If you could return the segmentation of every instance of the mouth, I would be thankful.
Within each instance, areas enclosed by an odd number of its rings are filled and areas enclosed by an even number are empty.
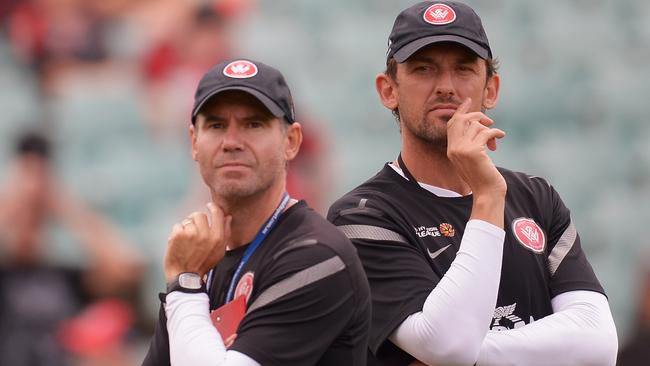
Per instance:
[[[457,110],[458,106],[459,105],[453,104],[435,104],[431,110],[432,111],[439,111],[446,112],[450,111],[454,112]]]
[[[442,118],[447,121],[454,115],[459,105],[451,104],[436,104],[428,111],[438,118]]]
[[[218,165],[217,168],[246,168],[250,165],[239,162],[226,162],[228,163],[223,163]]]

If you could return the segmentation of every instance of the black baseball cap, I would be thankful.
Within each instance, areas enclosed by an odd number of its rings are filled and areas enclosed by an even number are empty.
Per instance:
[[[439,42],[454,42],[467,47],[483,59],[492,59],[492,54],[487,37],[480,18],[471,7],[462,3],[453,1],[425,1],[416,4],[402,11],[395,20],[388,42],[387,61],[393,58],[399,63],[406,61],[409,57],[422,48],[431,44]]]
[[[282,74],[276,69],[260,62],[246,59],[231,59],[222,62],[211,68],[201,79],[196,89],[194,106],[192,110],[192,124],[195,120],[203,105],[212,97],[224,91],[239,90],[249,93],[255,97],[277,118],[283,118],[289,123],[295,122],[293,102],[289,88]]]

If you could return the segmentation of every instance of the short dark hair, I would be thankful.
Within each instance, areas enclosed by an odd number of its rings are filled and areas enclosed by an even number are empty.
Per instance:
[[[386,70],[383,72],[394,81],[397,82],[397,67],[398,63],[395,59],[391,57],[387,62]],[[486,82],[493,76],[498,73],[499,63],[498,59],[494,58],[486,59],[487,75]],[[399,112],[397,108],[396,108],[391,111],[398,122],[400,121]]]

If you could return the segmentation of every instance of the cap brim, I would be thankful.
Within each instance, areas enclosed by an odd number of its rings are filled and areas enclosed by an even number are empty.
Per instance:
[[[255,89],[249,87],[241,86],[229,86],[217,89],[208,94],[195,108],[192,113],[192,121],[194,121],[199,112],[205,103],[210,99],[218,94],[226,91],[237,90],[243,91],[248,93],[252,95],[262,103],[275,117],[280,118],[285,117],[285,114],[279,106],[267,96]]]
[[[452,42],[460,44],[468,48],[478,55],[481,59],[490,59],[489,51],[487,49],[472,41],[462,37],[453,35],[440,35],[438,36],[431,36],[418,39],[407,44],[394,53],[393,57],[398,63],[402,63],[405,61],[416,52],[422,48],[431,44],[442,42]]]

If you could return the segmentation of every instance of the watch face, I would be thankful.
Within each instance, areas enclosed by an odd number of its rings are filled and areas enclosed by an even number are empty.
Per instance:
[[[179,276],[178,281],[179,285],[184,288],[189,289],[200,289],[201,287],[201,280],[199,276],[197,274],[193,273],[181,273]]]

